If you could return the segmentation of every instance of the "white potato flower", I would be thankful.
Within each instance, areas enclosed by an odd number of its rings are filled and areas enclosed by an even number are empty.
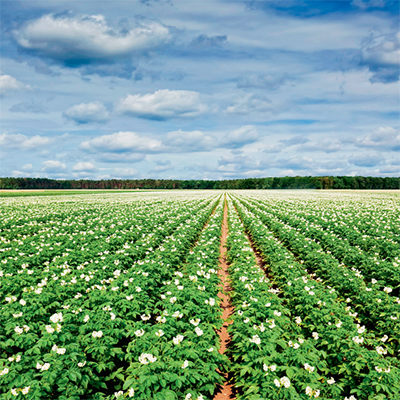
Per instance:
[[[197,326],[195,329],[195,333],[199,336],[203,335],[203,330],[202,330]]]
[[[176,345],[180,344],[184,339],[184,336],[182,335],[177,335],[177,336],[173,338],[173,343]]]
[[[258,335],[253,335],[251,339],[249,339],[249,341],[258,345],[261,343],[261,340]]]

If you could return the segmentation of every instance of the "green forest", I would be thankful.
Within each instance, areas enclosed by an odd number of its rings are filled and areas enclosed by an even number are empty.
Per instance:
[[[287,176],[285,177],[277,177],[255,178],[224,180],[183,180],[161,179],[134,179],[84,180],[59,180],[44,178],[11,178],[13,177],[0,178],[0,189],[103,189],[215,189],[400,189],[400,177],[386,177],[340,176],[320,176],[316,177],[308,176]]]

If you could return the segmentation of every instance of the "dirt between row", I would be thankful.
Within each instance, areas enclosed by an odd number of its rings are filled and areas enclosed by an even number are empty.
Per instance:
[[[222,301],[220,305],[223,310],[222,317],[225,321],[221,329],[218,333],[220,340],[220,346],[219,353],[223,355],[231,341],[231,338],[227,331],[228,326],[232,323],[232,321],[228,322],[226,320],[234,313],[234,308],[231,303],[230,298],[228,294],[231,289],[228,279],[229,274],[228,271],[228,265],[226,261],[226,254],[227,250],[225,246],[228,234],[228,211],[226,202],[225,200],[224,209],[224,213],[222,225],[222,232],[220,245],[219,276],[221,280],[220,289],[218,296]],[[233,399],[235,398],[233,388],[233,384],[228,382],[228,374],[223,374],[226,380],[220,392],[216,393],[213,400],[222,400]]]

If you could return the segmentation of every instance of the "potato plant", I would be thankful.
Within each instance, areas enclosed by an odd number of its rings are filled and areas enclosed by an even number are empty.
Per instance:
[[[315,346],[326,353],[326,360],[335,383],[346,396],[354,395],[360,399],[378,399],[395,398],[400,389],[400,380],[399,361],[389,341],[389,337],[383,336],[381,339],[363,325],[354,312],[346,307],[346,303],[340,301],[334,288],[323,283],[321,279],[309,272],[283,244],[260,220],[259,216],[254,214],[239,201],[235,199],[235,204],[246,228],[271,269],[272,275],[279,286],[288,304],[297,316],[297,320],[315,339]],[[398,333],[393,332],[393,337]]]
[[[304,400],[316,398],[328,400],[400,400],[400,316],[399,203],[395,195],[273,192],[239,192],[224,194],[220,192],[175,192],[169,193],[101,194],[0,199],[0,400],[20,399],[93,400],[135,399],[146,400],[213,400],[228,379],[238,400]],[[223,221],[228,224],[227,254],[229,291],[224,292],[220,268]],[[226,294],[234,310],[227,320],[222,319]],[[221,344],[222,331],[228,322],[229,341],[225,353]]]

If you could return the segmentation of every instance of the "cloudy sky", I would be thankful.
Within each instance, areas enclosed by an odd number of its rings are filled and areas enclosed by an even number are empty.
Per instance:
[[[399,1],[372,0],[328,1],[295,0],[291,1],[159,0],[125,1],[1,0],[1,61],[0,90],[1,112],[1,176],[25,176],[59,178],[149,178],[216,179],[293,175],[351,175],[400,176],[399,93],[400,43],[399,22]]]

